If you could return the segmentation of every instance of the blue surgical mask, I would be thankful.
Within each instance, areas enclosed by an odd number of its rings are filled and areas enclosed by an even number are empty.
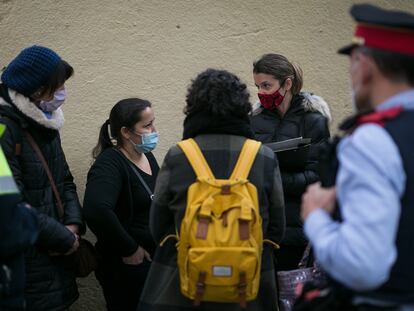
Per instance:
[[[160,135],[156,132],[149,133],[143,134],[134,133],[141,136],[142,143],[140,144],[136,144],[131,140],[129,140],[133,145],[136,152],[141,153],[146,153],[150,152],[155,149],[156,146],[158,142],[159,136]]]
[[[41,101],[39,105],[40,109],[45,112],[52,112],[58,109],[64,102],[66,98],[66,91],[63,87],[63,89],[56,91],[52,100],[48,101]]]

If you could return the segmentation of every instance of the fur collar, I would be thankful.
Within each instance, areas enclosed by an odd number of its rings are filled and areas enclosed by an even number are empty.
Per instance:
[[[330,123],[332,119],[329,106],[323,98],[321,97],[308,92],[302,92],[299,94],[303,97],[302,104],[302,105],[305,111],[315,112],[319,112],[320,113],[327,118]],[[261,105],[259,100],[253,105],[252,110],[252,116],[260,114],[263,110],[264,109]]]
[[[63,113],[61,108],[59,108],[53,112],[49,120],[42,111],[28,98],[20,94],[13,90],[9,89],[8,91],[10,98],[15,106],[22,114],[31,119],[40,125],[46,128],[60,131],[64,123],[64,118]],[[0,98],[0,105],[5,106],[12,106],[1,97]]]

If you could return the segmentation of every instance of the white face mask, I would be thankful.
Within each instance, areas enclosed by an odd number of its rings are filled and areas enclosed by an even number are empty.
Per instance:
[[[52,100],[48,101],[41,101],[39,105],[40,109],[45,112],[52,112],[58,109],[64,102],[66,98],[66,91],[64,87],[63,89],[56,91]]]

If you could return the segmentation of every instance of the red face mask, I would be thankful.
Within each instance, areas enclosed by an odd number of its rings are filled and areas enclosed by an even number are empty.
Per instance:
[[[258,96],[261,104],[265,109],[272,110],[279,106],[282,102],[285,96],[280,94],[279,90],[280,88],[271,94],[264,94],[258,93]]]

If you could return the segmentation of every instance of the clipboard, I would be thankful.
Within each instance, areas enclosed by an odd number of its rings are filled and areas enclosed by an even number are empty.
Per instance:
[[[279,163],[280,169],[283,171],[302,171],[305,169],[308,156],[311,144],[311,138],[306,138],[299,137],[295,138],[277,142],[269,143],[265,145],[272,149],[277,155]]]

